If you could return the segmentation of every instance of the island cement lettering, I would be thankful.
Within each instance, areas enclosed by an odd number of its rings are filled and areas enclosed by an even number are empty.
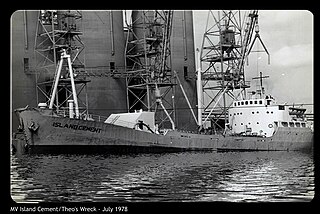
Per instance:
[[[91,127],[80,125],[67,124],[63,125],[59,122],[53,122],[52,126],[55,127],[63,128],[67,128],[75,130],[89,131],[91,132],[100,133],[102,129],[101,128]]]

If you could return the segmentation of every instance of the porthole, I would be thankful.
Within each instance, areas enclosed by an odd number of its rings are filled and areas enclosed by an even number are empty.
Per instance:
[[[271,114],[273,114],[273,111],[271,111]]]
[[[268,114],[269,114],[269,111],[265,112]]]
[[[254,114],[254,112],[251,113]]]
[[[255,112],[258,114],[259,112],[260,111]]]
[[[248,101],[245,101],[245,105],[248,105]]]
[[[243,123],[240,124],[243,125]]]
[[[240,112],[240,115],[242,115],[242,112]]]
[[[256,123],[259,124],[259,122]]]

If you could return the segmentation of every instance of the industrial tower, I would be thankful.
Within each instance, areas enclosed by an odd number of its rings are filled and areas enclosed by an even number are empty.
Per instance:
[[[156,120],[159,126],[165,126],[166,122],[170,126],[174,128],[174,91],[175,79],[174,74],[171,68],[171,57],[170,40],[172,24],[173,11],[157,10],[153,11],[146,10],[142,11],[132,11],[132,22],[127,26],[128,30],[125,51],[126,58],[127,90],[127,96],[128,112],[141,109],[147,111],[152,111],[156,112]]]
[[[198,69],[198,77],[202,83],[197,91],[203,92],[203,98],[198,100],[199,110],[199,115],[202,115],[199,125],[201,127],[206,128],[211,126],[214,130],[218,129],[223,130],[224,126],[227,122],[227,112],[233,100],[237,100],[239,97],[246,98],[246,89],[250,87],[249,82],[245,80],[245,75],[244,68],[247,57],[257,37],[263,45],[259,35],[258,18],[258,11],[254,10],[249,12],[239,11],[209,11],[207,19],[206,29],[203,37],[202,46],[200,52],[200,66]],[[256,33],[255,39],[252,41],[254,29]],[[269,56],[268,52],[263,44],[265,51]]]
[[[75,75],[75,83],[78,88],[77,90],[79,95],[83,89],[86,89],[86,83],[89,82],[84,75],[85,68],[83,60],[79,56],[84,49],[84,45],[81,39],[82,32],[80,30],[82,23],[82,15],[80,11],[43,10],[38,11],[38,17],[35,38],[35,45],[34,49],[35,53],[35,60],[37,63],[33,69],[32,69],[36,76],[37,98],[37,103],[39,103],[38,98],[39,94],[45,96],[47,105],[50,99],[49,95],[52,90],[53,82],[55,78],[61,78],[56,95],[55,94],[56,100],[54,106],[57,110],[66,108],[68,101],[72,96],[71,83],[67,70],[69,69],[67,63],[62,64],[62,68],[63,72],[61,76],[57,77],[53,76],[58,68],[58,62],[60,59],[61,54],[64,50],[71,57],[72,69]],[[79,97],[79,106],[81,106],[82,114],[88,113],[87,105],[88,106],[87,100],[81,100]]]

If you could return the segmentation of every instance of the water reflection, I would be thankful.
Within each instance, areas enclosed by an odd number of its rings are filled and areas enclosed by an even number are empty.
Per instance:
[[[150,154],[114,155],[32,155],[12,156],[11,179],[11,196],[16,201],[47,201],[51,202],[62,201],[93,201],[97,202],[142,201],[270,201],[310,201],[314,195],[314,165],[312,155],[296,152],[230,152],[226,153],[206,152],[182,152],[180,153]]]

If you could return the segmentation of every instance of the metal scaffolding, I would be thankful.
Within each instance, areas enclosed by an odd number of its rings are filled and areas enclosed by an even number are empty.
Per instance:
[[[227,121],[227,112],[233,100],[237,100],[239,97],[246,98],[246,88],[249,88],[249,82],[245,80],[245,76],[244,69],[245,61],[256,39],[251,41],[254,29],[257,28],[258,20],[258,11],[254,10],[249,12],[237,11],[209,11],[204,35],[200,52],[200,66],[201,74],[202,90],[204,97],[202,101],[202,120],[200,125],[210,121],[212,128],[223,129]],[[256,30],[256,37],[262,42],[258,34]]]
[[[65,51],[71,58],[71,62],[76,84],[78,89],[78,96],[83,89],[86,89],[86,84],[88,81],[83,74],[85,66],[79,56],[84,49],[84,45],[80,37],[82,33],[80,30],[82,23],[82,15],[80,11],[70,11],[48,10],[39,10],[35,38],[35,45],[34,50],[37,64],[31,73],[35,73],[37,92],[37,103],[39,103],[38,95],[40,94],[45,97],[47,105],[49,102],[54,78],[62,52]],[[60,76],[61,80],[59,83],[54,106],[57,110],[67,108],[67,101],[72,95],[70,76],[68,76],[68,65],[64,64],[63,63],[62,68],[63,71]],[[83,110],[82,114],[88,111],[88,107],[87,98],[84,102],[79,98],[80,109]]]
[[[170,41],[173,11],[158,11],[160,10],[150,11],[146,10],[144,11],[132,11],[132,22],[127,24],[127,35],[125,51],[126,62],[125,67],[127,90],[127,103],[129,112],[140,109],[157,112],[156,117],[157,123],[162,126],[169,121],[174,128],[174,92],[175,78],[171,68],[171,60]]]

